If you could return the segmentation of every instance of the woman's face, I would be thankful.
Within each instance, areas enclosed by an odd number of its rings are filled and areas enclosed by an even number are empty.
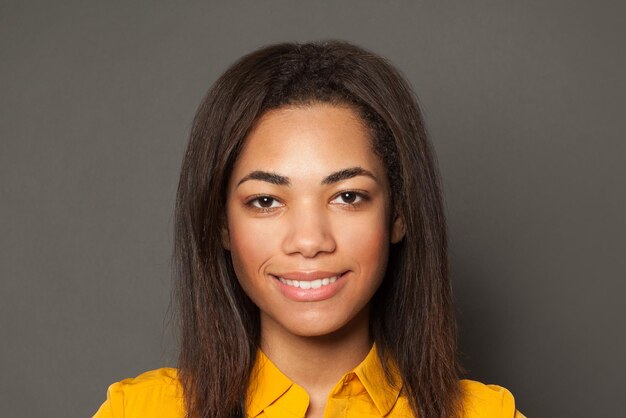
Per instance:
[[[368,303],[383,280],[388,258],[389,243],[400,241],[405,232],[401,218],[392,216],[389,195],[389,186],[384,166],[371,147],[371,140],[368,129],[352,109],[325,104],[314,104],[304,107],[285,107],[269,111],[263,115],[247,138],[229,179],[227,198],[227,228],[223,236],[224,247],[230,251],[235,272],[244,291],[260,309],[262,329],[279,329],[298,336],[316,336],[327,335],[346,327],[353,319],[367,315]]]

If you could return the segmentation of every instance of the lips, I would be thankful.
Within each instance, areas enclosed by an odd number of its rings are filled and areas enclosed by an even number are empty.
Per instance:
[[[336,277],[337,278],[345,273],[345,271],[341,272],[323,271],[294,271],[292,272],[277,273],[275,274],[271,273],[271,275],[278,278],[282,278],[288,280],[307,281],[311,281],[320,279]]]
[[[332,297],[339,292],[344,285],[344,280],[341,280],[349,271],[342,272],[342,273],[328,271],[315,271],[311,272],[293,272],[281,273],[281,276],[269,274],[274,278],[280,292],[289,299],[300,302],[306,302],[321,301]]]
[[[318,279],[310,281],[300,280],[301,281],[295,280],[285,279],[281,277],[279,280],[282,283],[294,287],[304,289],[317,289],[323,286],[327,286],[328,285],[336,282],[338,276],[333,276],[333,277],[321,279]]]

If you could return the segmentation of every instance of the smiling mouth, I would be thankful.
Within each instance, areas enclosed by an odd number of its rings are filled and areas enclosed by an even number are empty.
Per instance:
[[[278,278],[282,283],[296,288],[307,289],[317,289],[319,288],[335,282],[339,276],[333,276],[333,277],[309,281],[287,280],[289,279]]]
[[[286,279],[282,277],[270,275],[275,279],[288,286],[305,290],[312,289],[318,289],[329,285],[334,283],[346,274],[347,272],[340,273],[342,274],[311,280],[298,280]]]

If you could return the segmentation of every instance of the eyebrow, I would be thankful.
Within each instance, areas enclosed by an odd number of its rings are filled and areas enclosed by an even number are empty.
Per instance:
[[[358,166],[344,169],[334,172],[327,176],[321,181],[320,185],[327,185],[358,176],[363,175],[371,178],[378,183],[379,182],[375,175],[371,172]],[[257,170],[251,172],[245,176],[238,182],[236,187],[249,180],[258,180],[268,182],[277,185],[292,186],[289,178],[276,173]]]

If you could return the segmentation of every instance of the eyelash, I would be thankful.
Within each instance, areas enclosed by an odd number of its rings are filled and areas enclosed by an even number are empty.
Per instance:
[[[244,203],[245,205],[251,209],[259,212],[266,213],[271,212],[279,208],[277,207],[266,207],[268,208],[254,206],[254,203],[260,199],[266,197],[274,201],[279,202],[278,199],[270,195],[259,194],[252,197]],[[353,190],[346,190],[337,194],[332,200],[334,200],[339,197],[345,194],[353,194],[361,200],[353,203],[344,203],[343,205],[350,207],[351,209],[355,209],[366,202],[370,200],[370,198],[367,194]]]

